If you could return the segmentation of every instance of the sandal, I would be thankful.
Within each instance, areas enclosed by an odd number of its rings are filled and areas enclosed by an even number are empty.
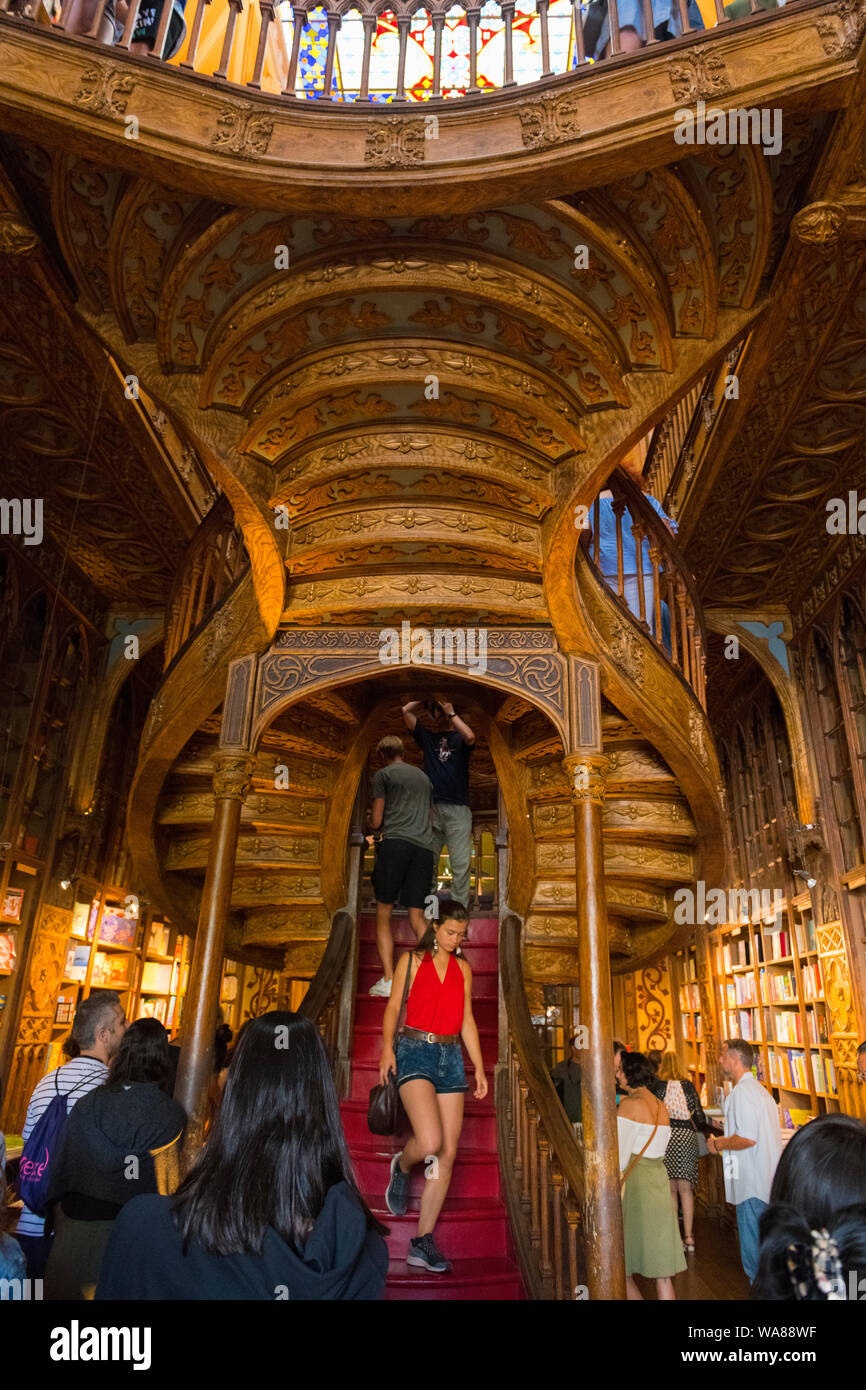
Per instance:
[[[683,1240],[683,1248],[686,1253],[695,1253],[696,1248],[694,1239]]]

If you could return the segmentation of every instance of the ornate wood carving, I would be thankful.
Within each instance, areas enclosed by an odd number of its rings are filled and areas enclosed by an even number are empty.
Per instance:
[[[260,113],[258,108],[250,108],[238,102],[222,106],[216,117],[216,128],[211,138],[211,146],[250,159],[267,154],[274,129],[275,121],[272,116]]]
[[[0,255],[15,256],[27,256],[38,244],[38,237],[31,227],[20,217],[11,212],[2,211],[0,215]]]
[[[261,658],[254,719],[254,729],[261,729],[289,698],[334,682],[383,671],[380,655],[382,648],[381,628],[341,628],[287,629],[280,634],[270,652]],[[564,729],[566,714],[566,666],[551,632],[543,628],[492,628],[488,629],[485,680],[499,688],[517,693],[544,709],[559,729]],[[454,662],[445,669],[472,677],[472,664]],[[431,664],[427,669],[434,671],[440,669]]]
[[[364,153],[364,163],[372,168],[382,169],[397,168],[401,169],[424,164],[426,155],[425,123],[421,120],[394,116],[370,127],[367,132]]]
[[[580,135],[577,99],[569,94],[546,94],[538,99],[524,101],[518,112],[523,143],[528,149],[542,149],[576,141]]]
[[[120,117],[125,116],[129,98],[136,84],[136,78],[108,62],[100,61],[89,65],[81,75],[79,85],[72,99],[76,105],[94,114]]]
[[[700,99],[706,100],[728,95],[731,91],[731,82],[722,55],[714,48],[706,46],[691,51],[671,61],[668,67],[668,74],[674,99],[681,103],[693,103]]]

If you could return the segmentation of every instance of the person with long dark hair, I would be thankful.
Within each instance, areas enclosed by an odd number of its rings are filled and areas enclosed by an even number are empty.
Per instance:
[[[97,1300],[370,1300],[382,1297],[388,1264],[383,1227],[372,1215],[358,1191],[340,1119],[339,1108],[325,1049],[314,1023],[296,1013],[275,1011],[252,1020],[244,1030],[230,1064],[221,1107],[202,1153],[173,1197],[141,1196],[128,1204],[118,1219],[104,1260]]]
[[[674,1300],[673,1276],[686,1268],[676,1219],[672,1206],[664,1158],[671,1136],[670,1117],[665,1106],[652,1091],[655,1072],[647,1057],[640,1053],[619,1051],[615,1078],[627,1094],[618,1106],[617,1121],[627,1292],[628,1300],[640,1300],[642,1296],[633,1276],[637,1274],[656,1280],[658,1300]]]
[[[384,1014],[380,1077],[384,1085],[393,1070],[413,1133],[402,1151],[393,1157],[385,1204],[394,1216],[406,1214],[411,1168],[421,1162],[430,1162],[421,1200],[417,1235],[411,1239],[407,1264],[444,1274],[452,1267],[437,1248],[433,1234],[451,1179],[463,1120],[464,1094],[468,1089],[460,1043],[462,1038],[474,1068],[476,1100],[485,1098],[488,1089],[471,999],[472,975],[469,965],[456,954],[466,935],[469,913],[460,903],[442,903],[440,920],[431,922],[416,951],[407,951],[398,962],[394,976],[395,985]],[[411,970],[405,1022],[394,1049],[394,1036],[407,977]]]
[[[110,1063],[107,1080],[82,1098],[69,1116],[51,1172],[49,1197],[55,1200],[55,1238],[45,1271],[45,1298],[79,1300],[91,1298],[99,1276],[101,1261],[116,1219],[125,1204],[139,1194],[158,1191],[154,1154],[178,1139],[186,1125],[186,1113],[164,1090],[170,1069],[168,1036],[162,1024],[154,1018],[137,1019],[126,1030]]]
[[[784,1147],[774,1176],[767,1210],[761,1215],[758,1266],[752,1290],[753,1298],[771,1301],[824,1301],[859,1300],[866,1297],[866,1125],[857,1119],[840,1113],[817,1118],[795,1132]]]

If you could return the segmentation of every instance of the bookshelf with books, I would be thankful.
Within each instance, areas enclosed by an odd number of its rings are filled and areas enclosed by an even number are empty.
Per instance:
[[[55,1019],[44,1071],[50,1071],[63,1061],[63,1044],[70,1031],[78,1003],[98,990],[116,990],[128,1019],[156,1016],[172,1034],[176,1030],[189,973],[190,938],[177,932],[166,919],[140,907],[137,898],[122,887],[104,885],[82,876],[76,883],[63,977],[55,1008]]]
[[[771,1089],[779,1106],[782,1127],[791,1130],[820,1115],[839,1109],[835,1074],[830,1046],[822,975],[811,911],[800,904],[786,906],[781,916],[781,930],[773,921],[758,921],[739,926],[725,925],[712,932],[712,959],[714,983],[720,1008],[720,1038],[739,1036],[755,1045],[758,1079]]]
[[[679,952],[671,958],[670,964],[675,1006],[675,1035],[678,1053],[686,1074],[693,1083],[703,1104],[708,1104],[706,1051],[704,1041],[704,1025],[697,972],[697,957],[695,947],[691,946]]]
[[[78,1003],[100,989],[115,989],[129,1018],[133,1000],[138,968],[138,947],[141,931],[137,901],[122,888],[100,885],[97,881],[82,877],[76,883],[62,982],[55,1006],[55,1017],[45,1070],[50,1071],[63,1061],[62,1045],[69,1033]]]

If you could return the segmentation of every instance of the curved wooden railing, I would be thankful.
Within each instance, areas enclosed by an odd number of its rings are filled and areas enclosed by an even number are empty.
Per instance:
[[[603,492],[596,499],[581,537],[581,550],[590,562],[598,578],[632,620],[636,622],[682,676],[705,710],[706,706],[705,673],[707,642],[702,610],[694,580],[671,530],[630,477],[616,469]],[[627,571],[626,565],[625,525],[633,539],[634,574]],[[615,570],[609,549],[602,555],[602,545],[614,538],[616,547]]]
[[[736,380],[747,340],[741,340],[731,349],[722,362],[691,388],[672,408],[655,429],[651,438],[644,467],[644,476],[667,513],[676,520],[680,515],[686,490],[698,470],[701,454],[728,399],[737,399],[728,390],[729,383]]]
[[[355,919],[347,910],[335,914],[324,955],[297,1012],[318,1024],[333,1068],[337,1058],[338,1044],[340,990],[355,935]]]
[[[179,46],[171,25],[172,5],[164,4],[150,54],[180,69],[282,97],[352,103],[411,102],[474,96],[539,82],[558,74],[590,69],[625,52],[617,0],[608,0],[608,33],[591,35],[585,6],[577,0],[427,0],[337,0],[321,6],[276,0],[187,0],[185,11],[186,32]],[[34,21],[96,42],[109,23],[103,19],[108,0],[0,0],[0,13]],[[696,28],[686,0],[675,0],[672,38],[700,34],[732,21],[722,0],[704,0],[704,18]],[[130,0],[122,30],[115,28],[114,46],[141,52],[132,42],[142,0]],[[650,52],[660,41],[654,35],[651,0],[641,0],[642,24]],[[742,22],[773,18],[752,0]]]
[[[365,840],[357,824],[351,832],[348,865],[348,904],[355,905],[355,915],[347,909],[340,910],[334,916],[327,945],[318,969],[298,1011],[318,1023],[331,1064],[338,1096],[342,1099],[350,1094],[350,1052],[354,1021],[354,1007],[359,949],[358,933],[356,929],[357,905]]]
[[[224,493],[217,499],[191,539],[174,581],[167,606],[164,668],[165,672],[184,647],[193,640],[230,588],[250,565],[240,527],[236,524],[233,511]]]
[[[499,952],[502,991],[507,1031],[496,1070],[495,1093],[500,1166],[513,1237],[527,1290],[534,1299],[574,1300],[578,1287],[585,1285],[581,1244],[578,1236],[584,1197],[583,1156],[544,1063],[527,1004],[521,960],[522,922],[514,913],[506,912],[500,923]]]

